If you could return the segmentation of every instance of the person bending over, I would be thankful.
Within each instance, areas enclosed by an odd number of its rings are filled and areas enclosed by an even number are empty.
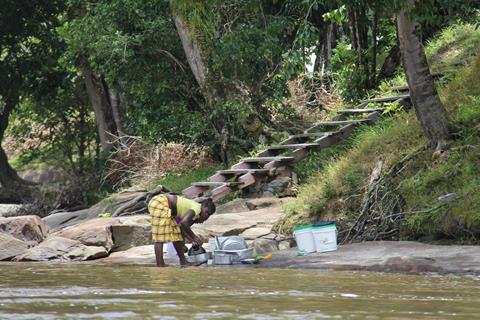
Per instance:
[[[194,265],[186,260],[184,249],[185,247],[185,239],[196,245],[202,245],[203,243],[201,239],[192,232],[191,227],[194,223],[203,223],[215,212],[216,208],[211,197],[201,203],[179,196],[165,194],[161,194],[152,198],[148,204],[148,210],[151,216],[152,238],[154,245],[157,267],[166,267],[163,256],[163,243],[168,242],[172,242],[179,258],[181,267]]]

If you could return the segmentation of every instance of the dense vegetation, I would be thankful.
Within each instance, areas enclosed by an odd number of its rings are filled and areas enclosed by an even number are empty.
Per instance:
[[[427,142],[413,111],[397,113],[394,117],[387,118],[375,126],[363,128],[347,142],[330,150],[325,154],[313,154],[298,167],[307,176],[298,193],[298,198],[286,208],[287,213],[277,225],[279,231],[288,232],[292,226],[319,219],[335,219],[345,226],[357,219],[364,206],[370,176],[377,161],[383,161],[384,173],[407,157],[412,156],[402,166],[401,172],[391,177],[381,194],[394,193],[397,198],[385,197],[385,201],[375,204],[390,214],[404,213],[405,218],[396,233],[386,238],[419,239],[430,240],[449,239],[459,242],[478,243],[480,232],[480,194],[477,190],[480,174],[479,132],[480,110],[479,106],[480,82],[476,75],[480,70],[480,34],[473,24],[459,24],[446,28],[427,44],[426,50],[433,69],[444,74],[439,83],[439,91],[456,129],[454,138],[446,151],[439,154],[432,154],[431,150],[423,148]],[[395,85],[405,83],[404,75],[399,76],[379,86],[386,91],[378,93],[386,95],[392,94],[388,89]],[[391,200],[400,201],[400,207],[388,207]]]
[[[476,146],[476,95],[473,81],[465,75],[476,66],[470,59],[478,48],[479,1],[315,0],[203,0],[161,0],[81,1],[76,0],[32,1],[8,1],[0,12],[0,99],[0,203],[41,203],[43,215],[51,210],[89,204],[103,194],[132,186],[150,189],[160,182],[179,192],[193,179],[200,179],[260,146],[276,142],[289,133],[299,131],[314,120],[328,117],[330,112],[369,96],[386,93],[392,85],[410,85],[415,112],[401,113],[371,129],[365,129],[356,137],[318,156],[311,156],[296,167],[301,183],[310,182],[299,190],[299,196],[310,199],[289,209],[290,215],[278,228],[287,230],[293,221],[322,217],[340,205],[342,214],[353,218],[361,205],[361,193],[372,167],[387,149],[391,154],[381,159],[387,169],[402,157],[418,150],[410,170],[391,178],[390,185],[402,193],[401,210],[410,211],[428,208],[432,197],[448,192],[447,188],[432,185],[458,162],[476,158],[474,148],[460,146]],[[454,237],[472,238],[470,225],[478,216],[449,204],[441,206],[425,215],[407,215],[409,236],[430,235],[444,225],[439,217],[448,209],[455,217],[460,210],[469,226],[443,232]],[[58,190],[31,184],[20,178],[17,172],[39,168],[52,168],[66,172],[70,184]],[[464,195],[476,184],[474,164],[468,162],[458,174],[456,196]],[[440,80],[434,85],[430,72],[442,73]],[[419,170],[430,160],[434,158],[429,170]],[[440,87],[442,101],[437,94],[436,85]],[[344,195],[353,196],[343,204]],[[424,43],[430,66],[425,58]],[[427,224],[432,230],[422,229]]]

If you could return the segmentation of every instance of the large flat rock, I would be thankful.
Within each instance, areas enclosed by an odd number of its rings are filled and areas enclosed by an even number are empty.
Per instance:
[[[142,245],[144,246],[133,247],[127,250],[118,252],[111,253],[107,258],[101,259],[95,262],[107,264],[137,265],[155,265],[156,263],[154,249],[154,245]],[[179,265],[178,258],[172,258],[166,251],[166,245],[164,245],[164,259],[167,265]]]
[[[48,225],[37,216],[33,215],[27,215],[29,216],[7,217],[0,217],[0,231],[7,233],[20,240],[25,242],[29,245],[35,245],[43,241],[47,237],[48,231]]]
[[[274,251],[272,260],[259,264],[254,267],[279,268],[318,269],[330,270],[369,271],[407,273],[428,273],[433,272],[437,273],[472,274],[480,275],[480,246],[454,246],[432,245],[417,242],[403,241],[398,242],[392,241],[380,241],[378,242],[365,242],[339,246],[337,251],[322,253],[314,253],[307,256],[297,256],[297,248],[285,250]],[[108,258],[99,260],[98,262],[116,264],[132,264],[155,265],[155,259],[153,245],[132,248],[126,251],[111,254]],[[244,265],[235,265],[232,267],[244,267]],[[274,248],[266,250],[271,252]]]
[[[262,198],[258,199],[241,199],[246,206],[251,210],[241,212],[214,214],[208,220],[201,224],[195,224],[191,229],[197,234],[205,238],[217,236],[241,235],[253,239],[263,233],[268,234],[267,230],[271,230],[274,223],[280,218],[283,213],[282,204],[291,200],[288,198],[284,198],[280,199],[274,198]],[[240,205],[237,202],[236,206]]]
[[[103,247],[95,246],[86,246],[78,241],[60,237],[50,237],[38,246],[29,249],[23,254],[16,257],[15,260],[20,261],[39,261],[62,260],[82,260],[80,261],[86,260],[95,259],[107,256],[108,254],[107,250]]]
[[[13,258],[18,255],[25,253],[27,251],[28,247],[27,243],[16,238],[11,235],[1,232],[0,233],[0,260],[9,260]]]
[[[87,246],[100,246],[106,248],[107,252],[111,250],[113,246],[113,242],[111,228],[112,224],[118,223],[118,218],[97,218],[84,222],[80,224],[68,227],[52,234],[53,237],[60,237],[78,241]]]
[[[147,215],[132,216],[113,218],[96,218],[71,226],[65,228],[52,234],[52,235],[79,241],[86,246],[100,246],[105,247],[107,251],[114,250],[114,251],[125,250],[134,246],[145,245],[151,243],[150,222],[150,217]]]
[[[143,215],[139,216],[123,217],[118,219],[118,223],[112,224],[111,228],[113,244],[112,251],[121,251],[129,249],[133,247],[147,245],[152,243],[151,237],[151,218],[147,215]]]
[[[99,213],[112,213],[120,206],[146,192],[125,192],[123,193],[116,194],[96,204],[90,208],[71,212],[58,212],[50,215],[44,218],[43,219],[52,231],[57,231],[63,228],[71,226],[93,219],[97,218]]]
[[[436,272],[441,273],[456,273],[463,274],[467,273],[480,274],[480,246],[440,245],[433,245],[410,241],[372,241],[339,246],[337,251],[322,253],[315,253],[304,257],[296,256],[296,249],[285,250],[276,252],[268,265],[272,267],[316,269],[351,270],[414,273]]]
[[[17,216],[19,211],[23,206],[24,205],[12,204],[0,204],[0,217],[6,217]]]

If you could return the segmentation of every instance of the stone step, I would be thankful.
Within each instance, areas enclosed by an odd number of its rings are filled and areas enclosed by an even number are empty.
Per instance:
[[[374,102],[386,102],[395,101],[401,99],[409,98],[411,96],[408,94],[404,95],[402,95],[387,97],[379,98],[367,99],[359,101],[362,103],[369,102],[367,103]]]

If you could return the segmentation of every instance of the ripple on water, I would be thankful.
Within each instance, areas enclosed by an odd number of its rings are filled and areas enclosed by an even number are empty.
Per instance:
[[[213,268],[182,270],[135,267],[65,266],[33,267],[29,264],[27,268],[7,268],[0,266],[0,319],[56,319],[60,318],[81,319],[99,318],[104,319],[154,318],[169,319],[227,319],[231,318],[250,319],[309,319],[364,318],[381,319],[385,318],[404,319],[473,319],[479,314],[480,292],[478,277],[438,276],[414,276],[370,273],[306,271],[302,270],[248,269],[241,270]]]

